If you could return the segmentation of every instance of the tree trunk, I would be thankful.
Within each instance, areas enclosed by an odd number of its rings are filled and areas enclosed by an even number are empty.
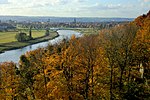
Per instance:
[[[89,79],[90,73],[89,68],[87,73],[86,73],[85,86],[85,100],[88,100],[89,87]]]
[[[131,68],[129,66],[129,70],[128,79],[128,91],[129,93],[129,89],[130,81],[130,76]]]
[[[120,80],[119,85],[119,90],[121,94],[122,86],[122,78],[123,78],[124,66],[121,70]]]
[[[47,86],[47,84],[46,75],[44,71],[46,69],[43,65],[43,72],[44,76],[43,74],[44,81],[44,85],[46,93],[46,98],[48,99]]]
[[[111,69],[110,76],[110,100],[113,100],[112,93],[112,89],[113,85],[112,81],[113,83],[112,78],[113,74],[113,70],[112,66],[109,67],[111,68],[110,71]]]
[[[94,76],[93,75],[94,71],[93,66],[91,66],[91,70],[92,78],[92,100],[93,100],[94,92],[94,78],[93,80]]]

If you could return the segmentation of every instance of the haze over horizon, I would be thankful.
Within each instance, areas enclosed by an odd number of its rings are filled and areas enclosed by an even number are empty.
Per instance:
[[[63,17],[111,17],[130,18],[134,18],[144,13],[147,13],[150,9],[150,0],[107,0],[20,0],[0,0],[0,17],[1,15],[18,16],[44,16]]]

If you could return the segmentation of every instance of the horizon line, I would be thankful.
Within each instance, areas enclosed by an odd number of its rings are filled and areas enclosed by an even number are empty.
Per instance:
[[[135,19],[137,17],[112,17],[114,16],[110,17],[105,17],[99,16],[101,17],[88,16],[61,16],[63,17],[59,16],[49,16],[45,15],[47,16],[39,15],[0,15],[1,16],[14,17],[51,17],[64,18],[126,18]]]

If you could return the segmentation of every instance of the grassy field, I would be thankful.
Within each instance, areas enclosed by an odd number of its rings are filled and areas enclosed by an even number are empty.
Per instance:
[[[17,31],[15,32],[0,32],[0,44],[3,43],[7,43],[17,41],[15,38],[15,35],[20,32]],[[91,28],[64,28],[67,30],[72,30],[85,34],[96,34],[100,31],[99,30]],[[32,30],[32,36],[33,38],[37,38],[43,36],[44,36],[45,32],[45,30]],[[29,33],[29,30],[25,29],[23,29],[19,31],[23,32],[28,33]],[[51,30],[50,32],[52,32]]]
[[[0,53],[4,52],[5,51],[19,48],[29,45],[45,41],[55,38],[57,36],[58,36],[57,32],[51,31],[50,30],[50,35],[48,36],[43,36],[45,35],[45,31],[43,30],[38,31],[34,30],[32,31],[32,35],[34,39],[26,42],[18,42],[15,38],[15,36],[17,32],[0,32]]]
[[[15,38],[15,36],[17,32],[0,32],[0,43],[6,43],[16,41]]]
[[[0,32],[0,43],[7,43],[17,41],[15,38],[15,35],[20,32],[17,31],[15,32]],[[45,32],[45,30],[32,30],[32,37],[35,38],[39,37],[44,36]],[[22,30],[21,32],[29,33],[28,30]]]
[[[98,34],[100,30],[93,28],[82,28],[84,29],[80,29],[77,31],[83,34]]]
[[[79,32],[83,34],[98,34],[99,32],[99,30],[95,28],[64,28],[67,30],[73,30]]]

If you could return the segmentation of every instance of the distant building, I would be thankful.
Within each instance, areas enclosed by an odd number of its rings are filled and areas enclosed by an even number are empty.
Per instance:
[[[74,22],[76,25],[76,18],[74,18]]]
[[[51,20],[49,18],[47,22],[50,23]]]
[[[13,30],[17,28],[11,25],[12,24],[4,23],[0,23],[0,31],[2,31]]]

